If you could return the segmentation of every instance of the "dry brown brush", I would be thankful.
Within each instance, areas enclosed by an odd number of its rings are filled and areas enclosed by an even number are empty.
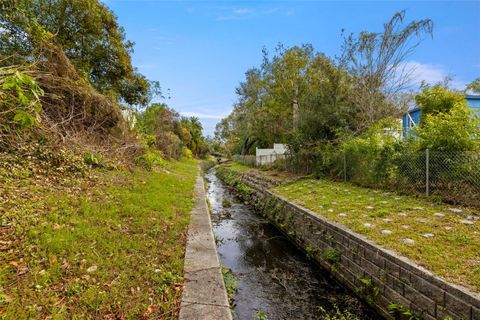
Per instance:
[[[75,152],[88,152],[106,158],[127,163],[142,152],[142,148],[136,136],[123,116],[120,107],[114,98],[97,92],[77,71],[58,44],[46,41],[42,41],[38,46],[34,54],[36,61],[27,67],[14,68],[10,67],[9,70],[20,70],[32,77],[43,91],[42,95],[38,97],[41,107],[37,123],[27,129],[9,126],[9,130],[0,130],[2,149],[14,151],[21,141],[30,141],[32,137],[39,137],[46,138],[52,146],[62,148],[66,147]],[[6,117],[1,116],[0,125],[4,124]]]

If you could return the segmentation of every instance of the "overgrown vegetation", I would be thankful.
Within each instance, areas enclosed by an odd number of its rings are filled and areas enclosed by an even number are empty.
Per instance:
[[[319,308],[321,320],[359,320],[358,316],[348,311],[342,311],[338,306],[334,306],[334,311],[329,313],[322,307]]]
[[[2,2],[0,16],[0,111],[0,151],[19,154],[22,149],[16,147],[27,143],[32,139],[52,148],[65,147],[77,153],[88,152],[95,156],[112,160],[128,165],[138,160],[147,168],[154,164],[161,164],[159,159],[204,156],[208,151],[202,135],[202,127],[197,118],[180,118],[178,114],[163,103],[151,103],[162,98],[159,82],[148,80],[131,65],[132,42],[126,40],[123,28],[119,26],[113,13],[98,0],[79,1],[67,0],[57,1],[11,0]]]
[[[160,83],[146,79],[131,64],[133,43],[125,39],[125,33],[112,12],[99,0],[7,0],[0,3],[0,213],[0,263],[0,318],[11,319],[97,319],[176,319],[183,280],[183,261],[188,214],[192,206],[197,163],[193,158],[205,156],[209,151],[197,118],[183,118],[162,102]]]
[[[380,292],[380,288],[377,287],[374,283],[372,279],[359,276],[357,278],[361,285],[357,290],[357,293],[364,297],[365,300],[368,304],[373,305],[376,299]]]
[[[422,318],[416,315],[409,309],[399,304],[398,304],[393,303],[388,306],[388,309],[389,313],[397,319],[402,320],[402,319],[409,320],[421,320]]]
[[[224,282],[227,293],[227,295],[231,308],[234,308],[235,304],[234,299],[233,297],[237,290],[238,277],[235,276],[230,269],[224,266],[221,267]]]

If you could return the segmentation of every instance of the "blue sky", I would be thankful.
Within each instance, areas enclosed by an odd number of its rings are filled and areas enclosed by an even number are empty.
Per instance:
[[[434,21],[434,37],[426,39],[407,61],[416,68],[416,81],[438,82],[447,75],[454,76],[453,85],[460,88],[480,75],[480,1],[279,1],[173,1],[105,0],[105,4],[114,11],[125,30],[128,39],[136,42],[133,62],[148,79],[159,80],[165,92],[169,87],[171,98],[167,103],[182,114],[198,116],[204,125],[204,133],[212,135],[216,122],[230,112],[235,98],[235,88],[243,78],[246,70],[261,63],[261,51],[264,46],[271,51],[280,42],[287,46],[305,43],[312,43],[316,50],[331,56],[339,53],[341,42],[340,32],[343,27],[347,32],[372,31],[381,31],[382,26],[396,11],[407,10],[406,20],[429,18]]]

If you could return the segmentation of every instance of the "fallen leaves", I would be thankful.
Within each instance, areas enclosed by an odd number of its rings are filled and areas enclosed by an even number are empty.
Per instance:
[[[89,269],[88,267],[86,271],[89,273],[93,273],[94,272],[99,268],[95,265],[90,266]]]

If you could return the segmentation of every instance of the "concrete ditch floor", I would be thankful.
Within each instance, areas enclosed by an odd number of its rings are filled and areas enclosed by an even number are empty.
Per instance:
[[[179,320],[231,320],[232,317],[226,291],[223,280],[220,263],[217,252],[208,207],[206,201],[206,197],[203,179],[199,174],[196,181],[195,190],[196,195],[195,206],[191,213],[191,222],[189,227],[185,258],[184,271],[185,283],[180,307]]]

